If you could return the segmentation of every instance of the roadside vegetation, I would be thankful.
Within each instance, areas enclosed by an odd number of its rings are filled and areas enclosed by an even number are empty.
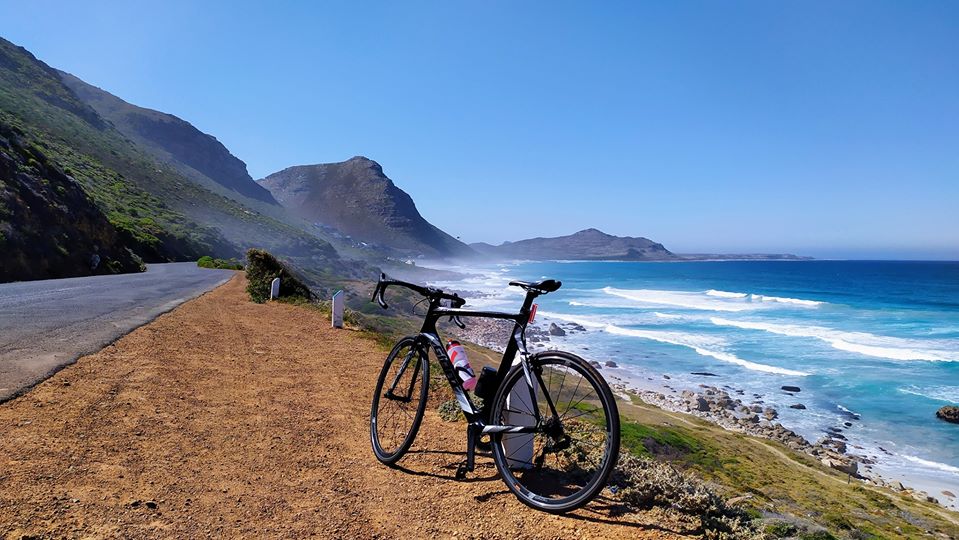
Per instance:
[[[210,256],[204,256],[197,260],[197,266],[202,268],[217,269],[240,270],[244,270],[244,266],[238,259],[226,259],[214,258]]]
[[[267,251],[256,248],[247,250],[247,259],[246,274],[248,281],[247,291],[252,301],[258,303],[263,303],[269,300],[271,284],[274,279],[280,278],[280,298],[290,302],[308,302],[314,298],[314,294],[288,267]]]

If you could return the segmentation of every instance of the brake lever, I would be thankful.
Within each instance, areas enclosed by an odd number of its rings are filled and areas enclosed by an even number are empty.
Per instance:
[[[452,322],[461,329],[465,329],[466,325],[460,320],[459,316],[453,315],[454,316],[450,316],[450,321]]]
[[[382,283],[378,283],[374,291],[373,296],[371,300],[376,302],[384,309],[388,309],[388,305],[386,303],[383,298],[383,294],[385,287]]]

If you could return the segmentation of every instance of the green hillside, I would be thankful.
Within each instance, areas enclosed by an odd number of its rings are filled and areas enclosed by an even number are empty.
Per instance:
[[[206,254],[224,257],[239,256],[246,247],[265,247],[319,273],[346,270],[335,250],[330,244],[304,231],[267,216],[232,199],[204,188],[170,165],[164,164],[124,135],[64,85],[58,72],[37,59],[26,50],[0,38],[0,120],[14,127],[41,150],[51,165],[77,181],[137,254],[147,262],[194,259]]]

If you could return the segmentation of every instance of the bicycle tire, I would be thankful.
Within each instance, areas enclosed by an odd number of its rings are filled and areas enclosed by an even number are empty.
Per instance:
[[[427,403],[429,386],[429,367],[428,354],[424,352],[414,336],[408,336],[397,342],[387,357],[381,370],[373,395],[370,418],[370,436],[374,454],[379,461],[388,465],[393,465],[403,457],[413,443],[421,423]],[[407,366],[396,386],[401,388],[407,374],[411,377],[407,394],[400,397],[386,395],[389,390],[384,391],[384,386],[389,376],[392,385],[391,368],[395,366],[402,368],[402,363],[409,357],[411,362],[414,356],[420,366]],[[405,399],[413,400],[418,399],[414,412],[410,415],[409,407],[402,407],[402,417],[396,418],[397,410],[384,416],[381,406],[384,402],[399,406]],[[386,429],[391,423],[394,428],[389,441],[384,444],[382,429]],[[395,424],[403,418],[411,420],[409,428]],[[419,389],[415,390],[417,370],[421,373],[419,380]],[[401,355],[404,350],[408,353]]]
[[[529,358],[530,370],[541,373],[537,376],[537,404],[547,412],[543,415],[552,417],[545,397],[548,393],[553,400],[559,420],[549,422],[560,425],[567,447],[563,449],[554,436],[546,433],[549,428],[531,435],[500,433],[492,435],[492,448],[495,464],[505,484],[521,502],[533,508],[552,513],[564,513],[577,509],[591,501],[605,486],[618,458],[620,443],[620,421],[615,399],[607,383],[593,366],[578,356],[560,351],[545,351]],[[514,365],[497,391],[490,417],[492,424],[510,425],[527,413],[521,410],[509,409],[507,399],[516,384],[528,394],[528,387],[521,365]],[[593,396],[578,397],[579,388],[585,381],[594,392]],[[577,389],[563,393],[569,373],[573,374]],[[530,460],[523,461],[514,456],[526,445]],[[585,466],[598,462],[594,470],[588,472]],[[564,406],[560,401],[569,394],[569,404]],[[556,496],[545,492],[551,487],[558,492]],[[560,449],[549,452],[551,444]],[[592,413],[602,410],[601,418]],[[576,480],[588,475],[588,480]],[[557,387],[556,382],[561,377],[561,384]],[[520,414],[510,419],[507,415]],[[551,466],[549,455],[554,455]],[[518,398],[516,408],[522,400]]]

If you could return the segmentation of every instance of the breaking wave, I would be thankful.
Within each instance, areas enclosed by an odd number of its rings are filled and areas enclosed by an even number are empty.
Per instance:
[[[640,303],[700,310],[736,312],[761,309],[771,304],[784,304],[790,306],[798,306],[812,308],[818,307],[825,303],[820,301],[716,290],[711,290],[700,292],[642,289],[621,289],[610,287],[603,287],[602,292],[610,295]]]
[[[954,474],[959,474],[959,467],[952,466],[950,465],[932,461],[909,455],[901,454],[903,458],[911,462],[927,467]]]
[[[944,344],[940,347],[930,348],[928,342],[912,339],[881,336],[863,332],[845,332],[824,327],[769,323],[754,321],[737,321],[712,316],[711,321],[714,325],[764,331],[785,336],[814,338],[824,342],[836,349],[863,355],[894,360],[917,360],[950,362],[959,361],[959,353]]]
[[[623,328],[613,325],[606,325],[605,331],[612,334],[636,337],[691,348],[698,354],[711,357],[755,371],[792,376],[806,376],[810,373],[757,363],[739,358],[732,354],[718,349],[726,343],[720,339],[677,332],[641,330]]]

